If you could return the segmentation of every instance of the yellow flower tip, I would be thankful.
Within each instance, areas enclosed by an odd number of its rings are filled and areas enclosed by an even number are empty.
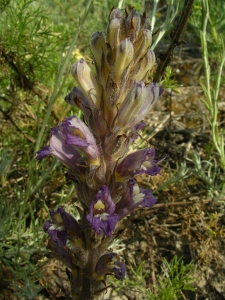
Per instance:
[[[117,49],[120,43],[120,27],[121,23],[120,19],[116,18],[111,20],[108,26],[107,35],[107,43],[108,41],[112,49]]]

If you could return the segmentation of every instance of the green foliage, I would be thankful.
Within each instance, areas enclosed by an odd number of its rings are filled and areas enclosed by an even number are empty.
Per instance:
[[[1,36],[0,51],[3,62],[3,69],[1,73],[1,81],[4,88],[5,105],[12,102],[7,97],[18,94],[18,88],[25,91],[32,91],[37,81],[43,80],[43,82],[48,81],[53,75],[56,72],[57,66],[56,56],[52,55],[56,52],[58,38],[52,31],[48,23],[48,19],[44,13],[44,11],[33,1],[24,0],[20,1],[11,1],[5,9],[0,21],[0,38]],[[47,72],[43,74],[43,67],[45,66]]]
[[[161,268],[162,272],[158,279],[158,285],[156,288],[156,294],[146,294],[148,295],[147,299],[151,300],[155,299],[162,300],[170,300],[179,299],[183,295],[182,291],[195,291],[194,285],[194,281],[193,277],[194,269],[192,263],[184,265],[182,258],[179,258],[175,255],[170,263],[165,259],[163,260],[163,264]]]
[[[178,84],[177,84],[175,79],[174,78],[175,73],[176,75],[176,71],[171,69],[171,67],[169,66],[167,66],[165,72],[165,74],[164,74],[162,82],[159,84],[162,84],[163,88],[169,88],[176,92],[177,90]]]
[[[133,261],[134,267],[131,268],[132,274],[129,278],[125,278],[124,282],[114,281],[115,287],[116,289],[120,290],[124,289],[132,291],[132,294],[136,294],[139,299],[148,300],[170,300],[179,299],[183,295],[182,291],[194,291],[194,280],[193,276],[194,272],[194,268],[192,263],[185,265],[182,259],[183,258],[179,258],[175,255],[170,263],[164,258],[163,263],[161,269],[161,273],[157,279],[157,284],[153,289],[145,286],[145,278],[149,276],[150,270],[144,271],[146,268],[146,262],[142,262],[138,267]]]
[[[225,47],[224,35],[223,32],[225,24],[224,17],[225,2],[217,1],[218,5],[216,6],[211,1],[205,0],[199,0],[195,2],[195,9],[191,19],[193,26],[199,31],[202,49],[202,53],[204,65],[204,77],[201,78],[200,84],[204,92],[204,96],[201,100],[207,110],[206,117],[211,129],[212,143],[214,150],[219,155],[219,159],[215,159],[215,155],[203,164],[206,166],[202,168],[201,160],[196,153],[193,153],[193,158],[190,159],[194,164],[195,168],[191,172],[201,178],[210,187],[210,191],[217,195],[222,194],[225,188],[223,175],[225,168],[224,135],[224,131],[219,124],[219,113],[220,91],[224,82]]]
[[[159,0],[154,0],[153,3],[153,7],[150,9],[149,14],[149,18],[151,21],[151,27],[153,31],[153,32],[159,30],[157,34],[154,38],[153,43],[151,47],[154,50],[162,38],[164,43],[166,40],[168,44],[169,43],[171,39],[170,38],[169,32],[174,29],[174,21],[175,19],[178,15],[181,8],[181,2],[179,1],[175,1],[173,0],[167,1],[160,6],[159,4],[161,4]]]
[[[199,156],[195,151],[192,151],[192,152],[191,158],[186,158],[194,164],[194,168],[189,167],[189,172],[193,174],[198,178],[202,180],[206,185],[206,188],[208,192],[212,195],[219,196],[224,190],[224,181],[225,179],[224,174],[221,170],[220,166],[219,166],[216,158],[212,156],[209,160],[202,160]]]

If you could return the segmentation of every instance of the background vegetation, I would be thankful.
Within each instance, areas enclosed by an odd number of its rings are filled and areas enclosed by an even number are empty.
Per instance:
[[[49,159],[37,164],[35,157],[35,152],[48,142],[49,129],[68,116],[80,113],[64,102],[64,98],[75,84],[70,72],[71,65],[82,56],[91,63],[92,59],[89,44],[89,38],[93,32],[99,30],[105,32],[109,12],[112,7],[124,7],[127,3],[132,4],[141,12],[146,5],[153,31],[162,30],[154,36],[153,48],[159,58],[170,42],[170,32],[175,28],[182,6],[178,0],[127,1],[105,0],[86,1],[69,0],[65,1],[55,0],[50,1],[0,0],[0,129],[0,173],[1,177],[0,228],[0,292],[7,299],[56,299],[58,295],[66,294],[66,289],[59,285],[57,287],[60,291],[51,291],[45,282],[46,268],[51,274],[45,245],[46,237],[42,229],[43,222],[48,218],[48,209],[63,204],[76,215],[74,190],[66,176],[66,169],[54,159]],[[211,252],[216,247],[215,240],[224,237],[224,175],[225,165],[224,142],[224,73],[225,51],[224,37],[225,23],[224,15],[225,5],[223,0],[210,1],[204,0],[196,0],[185,35],[189,58],[193,60],[198,59],[195,84],[202,90],[197,100],[202,101],[201,112],[203,122],[189,127],[182,118],[178,120],[190,134],[186,149],[180,157],[172,149],[172,138],[168,141],[164,150],[160,139],[171,127],[163,121],[166,115],[170,121],[177,112],[175,107],[168,101],[173,94],[179,102],[185,94],[184,89],[192,85],[179,82],[177,62],[182,55],[183,46],[179,47],[162,79],[166,92],[150,121],[150,125],[137,145],[141,148],[146,140],[156,147],[156,151],[166,153],[172,151],[161,176],[157,182],[146,182],[144,177],[141,182],[153,190],[159,200],[158,209],[163,208],[165,203],[176,203],[178,198],[183,195],[184,200],[200,191],[202,198],[192,202],[189,206],[196,218],[192,220],[189,211],[188,220],[179,212],[180,222],[185,230],[185,234],[190,237],[190,228],[200,224],[204,228],[201,239],[207,240]],[[200,258],[205,259],[203,251],[195,256],[195,260],[185,257],[185,251],[179,253],[175,252],[157,263],[162,269],[155,270],[156,278],[148,275],[153,272],[151,263],[143,257],[144,262],[130,263],[127,280],[124,285],[113,282],[114,289],[131,299],[125,290],[133,290],[141,294],[142,299],[164,299],[171,294],[171,299],[189,299],[183,290],[191,290],[204,300],[211,292],[203,291],[196,283],[195,274]],[[196,137],[196,131],[208,137],[196,146],[193,141]],[[198,205],[198,201],[208,201],[210,209]],[[188,181],[189,188],[188,192],[182,188]],[[187,71],[181,68],[180,74]],[[178,259],[175,253],[184,258]],[[159,118],[154,122],[154,115]],[[197,206],[199,212],[194,214]],[[163,118],[159,110],[164,112]],[[208,217],[200,216],[200,212]],[[157,122],[163,126],[158,127]]]

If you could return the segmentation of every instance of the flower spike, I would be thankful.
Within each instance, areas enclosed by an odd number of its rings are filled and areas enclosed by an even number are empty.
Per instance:
[[[117,279],[123,280],[126,272],[126,264],[120,261],[118,255],[110,250],[115,239],[122,235],[125,228],[123,219],[139,207],[150,208],[155,204],[156,200],[151,191],[141,188],[136,181],[136,177],[143,174],[154,176],[160,173],[160,164],[165,157],[156,161],[154,148],[135,150],[135,141],[145,125],[144,119],[163,92],[163,88],[154,82],[149,82],[156,63],[155,53],[150,49],[152,41],[152,30],[146,12],[139,14],[131,4],[124,9],[112,9],[108,18],[108,25],[105,31],[93,33],[90,39],[90,46],[93,62],[91,66],[82,58],[73,65],[72,74],[77,84],[65,98],[66,102],[82,111],[81,120],[75,116],[67,118],[50,131],[50,144],[37,152],[37,159],[42,160],[45,156],[53,155],[69,168],[69,178],[75,186],[76,196],[69,201],[79,207],[80,219],[79,223],[60,206],[57,210],[50,210],[51,219],[45,222],[44,229],[50,236],[49,248],[52,252],[54,257],[60,260],[69,268],[69,279],[71,286],[71,292],[73,299],[92,299],[106,287],[106,278],[108,274],[114,274]]]

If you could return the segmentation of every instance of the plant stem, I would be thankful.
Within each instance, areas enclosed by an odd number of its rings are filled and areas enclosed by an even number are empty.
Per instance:
[[[182,43],[184,43],[184,41],[180,41],[180,39],[185,28],[193,6],[194,2],[194,0],[186,0],[183,9],[178,25],[173,34],[171,42],[165,54],[161,60],[158,66],[155,74],[153,80],[153,82],[159,82],[162,75],[171,60],[172,55],[174,50],[176,46]]]
[[[218,106],[217,108],[219,90],[221,82],[222,71],[224,66],[225,60],[225,51],[223,50],[221,61],[215,83],[214,89],[212,92],[210,85],[211,73],[210,69],[208,52],[207,41],[207,28],[208,20],[210,20],[209,11],[208,0],[202,0],[202,31],[200,32],[201,36],[201,40],[203,57],[205,73],[206,89],[205,93],[207,102],[207,106],[206,106],[211,118],[209,121],[212,129],[212,137],[214,145],[219,154],[220,158],[221,166],[224,171],[225,166],[224,144],[223,137],[221,137],[219,132],[218,117]]]

